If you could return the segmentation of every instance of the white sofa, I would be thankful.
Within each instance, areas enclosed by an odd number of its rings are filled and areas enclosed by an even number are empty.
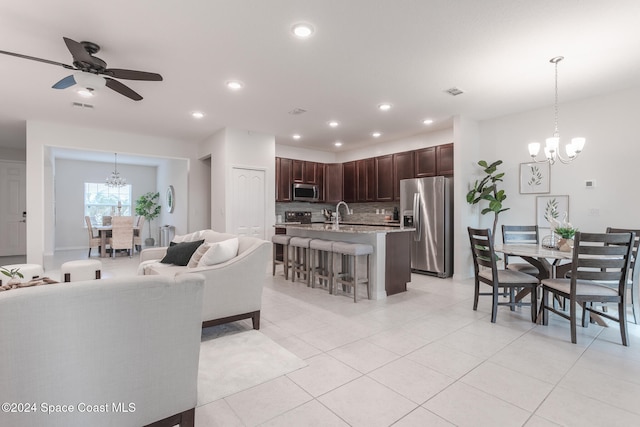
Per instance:
[[[200,315],[204,277],[196,275],[182,275],[174,278],[155,276],[117,278],[45,285],[0,292],[0,388],[3,401],[12,405],[0,412],[0,425],[16,427],[47,426],[93,426],[194,425],[194,409],[197,403],[197,380],[201,334]]]
[[[251,318],[254,329],[259,329],[263,285],[267,275],[267,268],[271,255],[271,243],[258,238],[217,232],[210,230],[203,230],[186,235],[175,236],[173,241],[184,242],[203,240],[207,243],[215,243],[238,237],[238,251],[236,256],[225,262],[215,265],[196,267],[177,266],[170,264],[163,264],[158,262],[166,255],[167,247],[144,249],[140,254],[140,266],[137,274],[152,275],[164,275],[173,276],[187,274],[200,274],[205,276],[202,316],[202,328],[244,319]]]

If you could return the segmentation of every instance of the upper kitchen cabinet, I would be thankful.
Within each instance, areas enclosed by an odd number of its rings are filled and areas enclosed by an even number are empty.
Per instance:
[[[343,200],[343,165],[339,162],[334,164],[324,164],[324,201],[330,203],[336,203]]]
[[[350,162],[346,162],[342,164],[343,168],[343,200],[347,202],[355,202],[357,197],[357,187],[356,164],[355,160]]]
[[[375,158],[368,158],[366,159],[356,161],[357,185],[357,190],[356,201],[360,202],[375,201],[376,194],[375,193],[376,188],[375,165]]]
[[[292,160],[292,177],[293,183],[318,184],[318,165],[316,162],[312,162],[299,160]]]
[[[437,158],[437,175],[448,176],[453,176],[454,172],[454,156],[453,143],[449,144],[441,145],[436,147],[437,151],[436,160]]]
[[[291,159],[281,158],[276,158],[276,202],[288,202],[292,201],[292,174],[293,162]]]
[[[394,200],[394,155],[386,155],[386,156],[375,157],[375,168],[376,194],[375,199],[378,201],[390,201]]]
[[[436,176],[437,161],[436,160],[436,147],[428,147],[415,151],[415,178],[425,177],[429,177]]]
[[[394,200],[400,200],[400,180],[405,179],[410,179],[415,177],[414,151],[398,153],[393,155],[393,172],[394,194]]]

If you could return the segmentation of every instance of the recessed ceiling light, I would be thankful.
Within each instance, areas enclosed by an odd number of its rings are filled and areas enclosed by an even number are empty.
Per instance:
[[[337,141],[333,144],[337,147],[338,147],[342,146],[342,142],[338,141]]]
[[[301,139],[301,135],[297,134],[295,134],[291,137],[295,140],[297,140]]]
[[[432,119],[425,119],[424,121],[423,119],[423,124],[428,125],[429,125],[433,124],[434,120]]]
[[[235,91],[238,90],[242,89],[244,86],[245,85],[241,82],[236,80],[226,81],[226,86],[230,89]]]
[[[378,108],[382,111],[387,111],[391,109],[392,105],[388,103],[382,103],[378,105]]]
[[[381,136],[381,133],[379,132],[373,132],[372,135],[374,138],[377,138]]]
[[[334,128],[338,126],[339,126],[339,122],[338,122],[334,120],[330,121],[328,123],[329,126]]]
[[[314,28],[310,23],[301,22],[293,25],[291,29],[292,33],[298,38],[303,39],[309,38],[314,32]]]
[[[195,111],[191,113],[191,114],[193,118],[200,119],[204,117],[204,113],[199,111]]]

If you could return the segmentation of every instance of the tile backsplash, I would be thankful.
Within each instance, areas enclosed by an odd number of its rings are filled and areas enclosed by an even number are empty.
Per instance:
[[[345,216],[345,209],[341,207],[342,214],[345,221],[356,222],[385,223],[385,215],[393,215],[394,208],[399,208],[399,202],[368,202],[366,203],[348,203],[349,208],[354,213]],[[284,211],[310,211],[312,214],[312,222],[321,222],[326,221],[321,211],[324,209],[335,211],[336,204],[300,202],[290,202],[282,203],[276,202],[276,218],[279,214],[284,218]]]

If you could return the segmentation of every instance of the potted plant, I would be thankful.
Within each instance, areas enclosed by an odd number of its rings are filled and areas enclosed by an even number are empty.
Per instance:
[[[13,285],[18,284],[20,283],[20,279],[24,278],[23,274],[19,272],[19,268],[8,269],[4,267],[0,267],[0,272],[4,275],[10,278],[6,284],[7,285]]]
[[[158,217],[161,211],[161,207],[159,204],[159,192],[149,192],[140,196],[136,201],[135,211],[137,215],[144,216],[149,226],[149,237],[145,241],[145,246],[155,246],[155,241],[153,237],[151,237],[151,221]]]
[[[572,251],[573,247],[573,238],[578,229],[570,226],[564,226],[560,227],[556,227],[554,232],[560,236],[561,238],[558,243],[559,250],[563,251],[568,252]]]
[[[482,160],[477,163],[483,170],[486,175],[481,181],[476,180],[472,189],[466,194],[466,199],[469,204],[477,204],[483,201],[488,202],[488,206],[481,210],[481,214],[494,213],[494,218],[491,238],[495,240],[495,236],[499,213],[507,210],[510,208],[504,208],[502,203],[507,197],[504,190],[499,190],[497,186],[499,182],[503,181],[504,173],[497,173],[497,167],[504,162],[498,160],[489,165],[486,161]]]

